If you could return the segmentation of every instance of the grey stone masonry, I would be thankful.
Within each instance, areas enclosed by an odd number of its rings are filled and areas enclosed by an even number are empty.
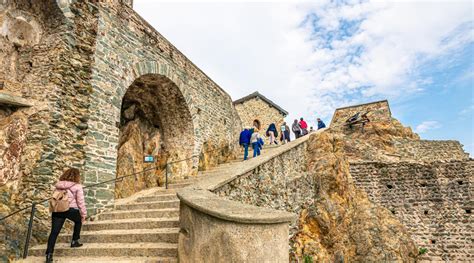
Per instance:
[[[473,248],[474,232],[474,221],[471,213],[474,208],[474,187],[473,183],[474,167],[474,160],[458,161],[439,162],[426,164],[402,162],[398,163],[389,163],[369,162],[351,163],[350,169],[356,185],[366,191],[371,200],[387,208],[407,226],[418,246],[427,248],[428,252],[422,259],[433,261],[443,261],[470,262],[474,260]]]

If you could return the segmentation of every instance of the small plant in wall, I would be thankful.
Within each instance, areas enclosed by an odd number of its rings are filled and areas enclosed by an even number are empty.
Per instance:
[[[427,253],[428,251],[428,249],[423,247],[420,247],[419,249],[419,253],[417,254],[422,255],[423,255]]]
[[[304,255],[303,259],[303,263],[313,263],[314,261],[313,262],[313,257],[310,255]]]

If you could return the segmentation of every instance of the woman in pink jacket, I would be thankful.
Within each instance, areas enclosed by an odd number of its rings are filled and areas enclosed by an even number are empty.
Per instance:
[[[52,262],[52,258],[56,241],[59,234],[66,219],[68,219],[74,222],[74,228],[71,247],[79,247],[83,245],[79,242],[82,223],[86,221],[87,211],[85,205],[83,189],[82,185],[80,183],[80,173],[78,169],[74,168],[70,168],[63,173],[55,187],[59,190],[66,190],[68,195],[69,205],[69,210],[64,212],[52,212],[52,226],[50,235],[48,241],[46,253],[46,262]]]

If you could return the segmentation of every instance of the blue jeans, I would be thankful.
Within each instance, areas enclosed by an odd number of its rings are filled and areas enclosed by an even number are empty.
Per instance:
[[[244,148],[244,160],[247,160],[248,156],[248,152],[249,144],[247,143],[243,143],[242,145]]]
[[[260,154],[260,146],[258,142],[254,142],[253,144],[252,142],[253,152],[253,157],[259,156]]]

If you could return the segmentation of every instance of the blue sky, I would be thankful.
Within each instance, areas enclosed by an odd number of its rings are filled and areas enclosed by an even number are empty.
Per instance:
[[[380,99],[388,99],[394,116],[405,125],[414,128],[424,139],[458,139],[473,156],[474,150],[474,82],[473,77],[474,63],[473,4],[469,1],[413,1],[409,2],[351,1],[320,1],[316,3],[299,1],[279,1],[245,2],[225,1],[215,2],[185,1],[165,2],[149,0],[135,0],[135,10],[148,21],[235,99],[239,98],[257,90],[277,103],[290,112],[289,120],[302,116],[314,124],[316,117],[321,117],[328,123],[335,108]]]

